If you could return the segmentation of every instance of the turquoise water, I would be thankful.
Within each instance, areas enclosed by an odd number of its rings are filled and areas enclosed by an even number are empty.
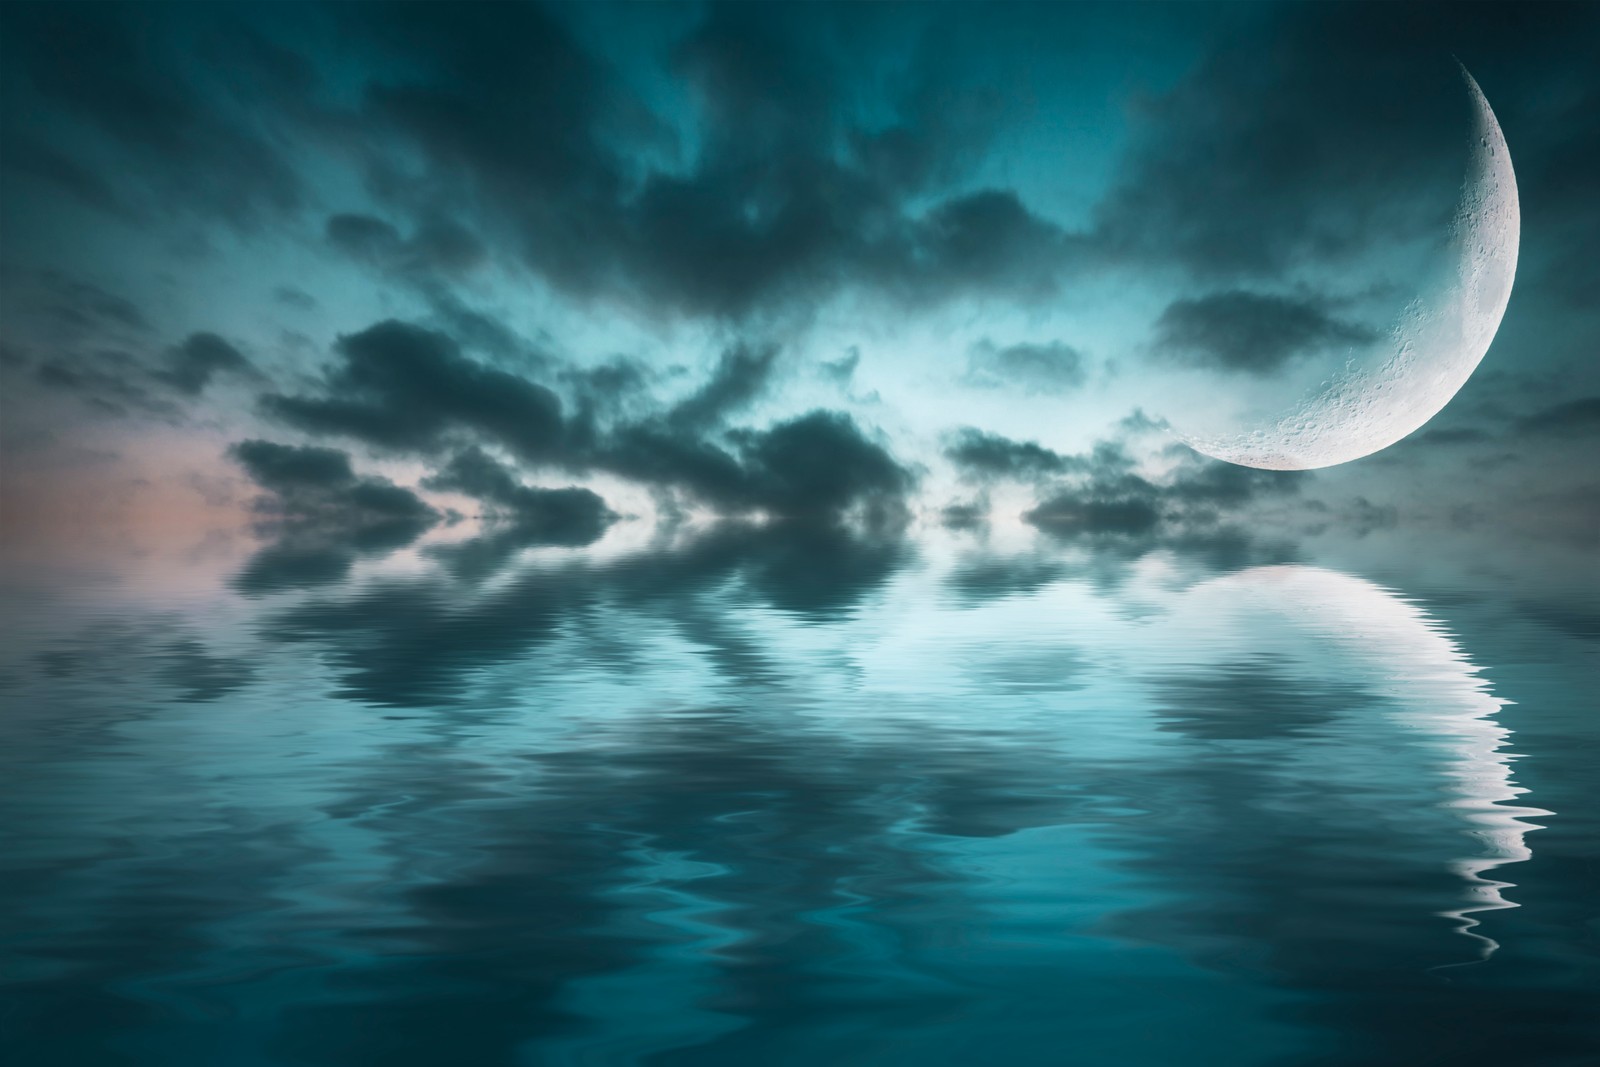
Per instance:
[[[777,528],[714,531],[665,544],[491,558],[445,549],[324,561],[221,553],[7,570],[0,780],[0,923],[5,939],[0,1044],[17,1064],[289,1065],[604,1064],[1571,1065],[1597,1062],[1596,993],[1600,988],[1599,604],[1581,575],[1526,561],[1526,573],[1323,561],[1303,553],[1022,543],[1003,547],[944,533],[886,541]]]

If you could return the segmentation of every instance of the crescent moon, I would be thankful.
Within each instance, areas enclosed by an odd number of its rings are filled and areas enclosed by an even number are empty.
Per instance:
[[[1474,77],[1462,66],[1461,72],[1474,105],[1474,151],[1452,226],[1449,258],[1457,265],[1450,284],[1430,298],[1418,298],[1406,307],[1388,334],[1390,355],[1378,368],[1357,368],[1354,360],[1286,414],[1255,431],[1209,436],[1173,431],[1192,448],[1208,456],[1247,467],[1281,470],[1313,469],[1346,463],[1386,448],[1422,427],[1452,399],[1484,357],[1499,327],[1512,290],[1520,242],[1520,204],[1510,154],[1497,119]]]

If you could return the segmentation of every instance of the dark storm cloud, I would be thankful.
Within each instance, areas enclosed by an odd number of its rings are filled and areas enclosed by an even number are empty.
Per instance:
[[[309,311],[318,308],[318,301],[309,293],[297,287],[285,285],[274,288],[273,297],[279,303],[287,307],[301,311]]]
[[[93,410],[102,415],[125,416],[133,412],[175,423],[183,416],[183,409],[173,402],[172,394],[191,402],[218,376],[257,381],[262,375],[239,350],[216,334],[201,332],[156,356],[138,356],[121,348],[92,344],[51,346],[57,353],[41,360],[33,369],[32,380],[48,389],[77,395]]]
[[[9,345],[19,345],[25,341],[56,353],[69,353],[90,347],[128,347],[146,342],[153,331],[144,310],[130,300],[74,274],[51,269],[32,270],[0,264],[0,298],[4,299]]]
[[[1259,499],[1297,494],[1310,474],[1304,471],[1271,471],[1241,466],[1192,455],[1177,467],[1165,485],[1165,493],[1170,499],[1187,504],[1219,508],[1237,507]]]
[[[102,175],[89,166],[45,141],[16,129],[9,120],[5,125],[6,152],[0,159],[0,166],[17,175],[38,179],[64,192],[88,206],[113,215],[125,214],[127,209],[115,192],[109,175]]]
[[[637,405],[649,411],[656,407],[653,397],[648,395],[647,387],[660,376],[653,368],[641,361],[627,357],[617,356],[593,366],[559,368],[555,375],[575,399],[575,410],[571,419],[572,439],[580,443],[592,443],[602,414],[613,415]]]
[[[484,502],[485,534],[466,543],[436,550],[459,569],[487,575],[522,548],[537,545],[583,546],[598,540],[618,517],[598,494],[581,487],[541,488],[522,485],[507,468],[476,447],[457,454],[441,470],[424,481],[424,487],[435,491],[460,492]]]
[[[256,483],[272,494],[259,503],[259,511],[292,519],[364,523],[369,521],[417,524],[420,530],[438,519],[436,512],[412,492],[381,478],[355,475],[347,453],[325,448],[285,445],[262,440],[244,440],[230,447],[230,454]]]
[[[1235,289],[1172,302],[1156,320],[1154,350],[1162,358],[1193,366],[1260,375],[1272,374],[1299,358],[1330,348],[1370,343],[1379,335],[1361,324],[1335,318],[1314,301]]]
[[[1086,359],[1080,351],[1059,341],[1046,343],[1022,343],[999,347],[986,339],[974,345],[969,355],[964,383],[983,388],[1009,388],[1029,394],[1066,392],[1081,387],[1087,380]]]
[[[691,313],[737,316],[796,300],[824,298],[852,284],[916,301],[974,292],[1031,298],[1051,292],[1073,252],[1071,239],[1002,189],[937,195],[943,183],[969,166],[986,138],[993,95],[942,86],[931,57],[896,104],[897,121],[888,128],[866,129],[855,122],[837,45],[852,38],[852,12],[817,8],[805,20],[789,9],[717,6],[670,52],[669,73],[693,98],[699,145],[685,168],[672,128],[629,91],[617,72],[582,48],[561,19],[532,5],[440,8],[421,4],[347,14],[357,33],[382,42],[407,63],[367,84],[364,117],[394,140],[368,142],[370,183],[400,212],[444,188],[485,208],[485,226],[514,254],[561,288],[582,293],[636,294],[654,305]],[[399,238],[393,225],[364,226],[358,244],[392,249]],[[411,177],[398,160],[417,151],[430,166],[425,177]]]
[[[340,338],[335,348],[340,361],[326,379],[326,396],[265,395],[261,403],[266,412],[309,433],[347,435],[378,447],[417,453],[435,453],[464,433],[482,435],[503,444],[530,462],[551,457],[559,448],[564,430],[561,401],[552,391],[518,376],[472,361],[447,334],[391,320]]]
[[[1022,516],[1026,522],[1058,539],[1113,543],[1139,554],[1160,546],[1192,554],[1208,543],[1220,566],[1284,556],[1282,545],[1255,545],[1256,538],[1236,528],[1253,506],[1282,500],[1299,493],[1304,473],[1263,471],[1186,455],[1164,476],[1156,481],[1136,473],[1139,465],[1129,450],[1128,438],[1150,431],[1150,422],[1138,413],[1126,421],[1121,436],[1097,442],[1088,452],[1068,455],[1041,446],[967,428],[948,437],[944,453],[967,481],[986,486],[1006,481],[1031,485],[1039,500]]]
[[[733,313],[774,297],[820,295],[851,282],[913,299],[981,291],[1033,297],[1049,291],[1071,250],[1069,237],[1033,214],[1008,190],[982,190],[935,200],[929,208],[913,212],[906,202],[962,168],[988,138],[983,124],[996,105],[986,94],[939,84],[936,58],[915,73],[894,125],[874,132],[856,127],[847,117],[847,78],[817,26],[793,18],[794,13],[729,6],[716,9],[680,51],[677,71],[695,88],[710,141],[697,169],[685,177],[656,176],[645,185],[635,218],[643,246],[663,253],[641,264],[648,285],[682,276],[695,281],[678,299],[691,308]],[[828,15],[836,39],[851,36],[850,20],[835,10]]]
[[[183,212],[251,228],[272,217],[300,222],[327,182],[297,166],[312,157],[348,165],[370,200],[323,217],[330,245],[414,286],[447,280],[492,256],[525,265],[568,293],[616,297],[672,313],[737,317],[814,303],[852,289],[919,303],[975,294],[1026,300],[1051,294],[1080,253],[1079,240],[1030,210],[1013,191],[970,182],[1006,101],[992,86],[952,77],[955,36],[915,30],[909,66],[889,72],[874,41],[877,16],[843,7],[710,6],[638,62],[675,89],[670,100],[641,97],[637,77],[579,41],[571,11],[528,4],[414,4],[261,10],[148,5],[8,5],[6,11],[5,164],[93,205],[154,217]],[[885,97],[871,121],[863,115],[861,90]]]
[[[770,382],[779,350],[775,345],[758,347],[736,346],[723,352],[707,383],[693,395],[676,405],[667,416],[667,421],[676,428],[692,430],[716,426],[756,398]]]
[[[511,367],[527,372],[536,369],[543,371],[551,369],[554,362],[544,348],[553,338],[541,329],[531,340],[495,317],[471,306],[446,285],[423,279],[413,279],[431,311],[436,327],[446,332],[464,347],[482,353]]]
[[[853,379],[861,361],[861,354],[858,348],[851,346],[846,356],[837,360],[823,361],[818,364],[818,370],[828,380],[841,387],[848,387]]]
[[[579,42],[564,12],[527,4],[475,6],[419,4],[291,10],[287,20],[248,10],[125,5],[7,5],[6,163],[99,208],[198,211],[240,226],[299,212],[315,199],[314,182],[292,162],[337,144],[392,220],[354,211],[327,219],[329,241],[379,268],[412,278],[458,272],[482,261],[486,239],[568,291],[638,297],[660,308],[735,316],[860,285],[915,301],[973,292],[1035,297],[1051,291],[1072,251],[1069,237],[1001,189],[947,189],[970,169],[992,131],[1000,98],[991,88],[962,89],[945,76],[940,47],[923,47],[889,99],[892,121],[863,123],[850,73],[870,54],[862,32],[873,20],[848,10],[712,7],[678,40],[660,42],[661,71],[690,97],[693,114],[666,116],[635,92],[628,76]],[[475,217],[462,221],[438,215],[441,204],[474,205]],[[336,23],[339,53],[324,50],[326,22]]]
[[[1264,274],[1315,257],[1348,255],[1378,228],[1438,227],[1446,217],[1418,218],[1415,204],[1393,196],[1396,174],[1416,174],[1419,152],[1432,173],[1443,175],[1445,142],[1415,133],[1440,113],[1450,115],[1440,94],[1461,92],[1450,81],[1446,55],[1436,55],[1429,78],[1416,76],[1415,40],[1397,44],[1393,26],[1360,42],[1360,64],[1351,63],[1350,16],[1343,10],[1286,14],[1256,35],[1228,38],[1173,92],[1144,104],[1144,138],[1127,159],[1121,182],[1100,206],[1100,226],[1110,245],[1130,254],[1174,259],[1203,275]],[[1396,99],[1399,85],[1421,92]],[[1328,40],[1315,37],[1311,28],[1320,22]],[[1342,76],[1349,68],[1363,71],[1360,77]]]
[[[1142,535],[1161,530],[1205,528],[1252,503],[1298,494],[1304,472],[1263,471],[1196,457],[1186,461],[1158,483],[1132,473],[1126,455],[1104,447],[1086,463],[1087,476],[1058,488],[1023,516],[1031,524],[1056,535]]]
[[[508,455],[526,470],[619,474],[681,504],[828,515],[903,499],[912,476],[864,427],[827,420],[729,432],[741,408],[773,386],[778,363],[763,344],[732,345],[714,381],[673,408],[650,394],[665,378],[629,361],[577,371],[467,304],[455,288],[477,263],[530,269],[567,294],[613,297],[632,311],[741,320],[739,336],[776,337],[771,311],[810,309],[841,295],[880,311],[885,298],[923,305],[980,296],[1020,302],[1062,290],[1081,266],[1183,267],[1204,279],[1160,318],[1154,349],[1170,358],[1251,373],[1358,336],[1342,304],[1255,292],[1291,284],[1276,273],[1301,264],[1338,266],[1374,236],[1436,235],[1455,203],[1466,101],[1447,56],[1452,47],[1482,80],[1515,143],[1528,230],[1524,272],[1578,251],[1565,277],[1579,290],[1600,218],[1580,178],[1595,153],[1585,108],[1598,94],[1580,54],[1595,15],[1574,5],[1533,17],[1516,9],[1299,6],[1210,23],[1199,62],[1156,97],[1136,101],[1129,151],[1083,231],[1063,229],[994,175],[1036,171],[1042,142],[1013,143],[1032,104],[996,71],[1009,54],[974,55],[962,16],[847,7],[707,6],[609,35],[576,8],[507,4],[252,8],[8,5],[2,39],[6,162],[31,174],[21,197],[43,180],[143,224],[163,245],[211,240],[205,221],[282,224],[284,232],[379,271],[446,333],[389,323],[346,337],[325,380],[266,396],[261,410],[291,427],[438,463],[473,445]],[[85,281],[62,280],[62,298],[43,302],[72,351],[15,340],[30,367],[16,379],[76,393],[98,411],[181,415],[174,403],[215,388],[238,364],[162,361],[144,311]],[[1081,352],[1059,343],[979,347],[967,383],[1045,392],[1079,386],[1088,366]],[[850,491],[825,499],[780,470],[784,451],[809,434],[842,459]],[[287,309],[334,297],[286,287],[275,297]],[[901,473],[868,475],[863,441]],[[1076,101],[1083,87],[1045,79],[1035,87]],[[845,383],[854,369],[848,360],[814,373]],[[1034,15],[1015,8],[1008,33],[1026,32]]]
[[[403,241],[397,229],[387,222],[368,216],[353,214],[343,214],[330,217],[326,225],[326,235],[330,244],[349,255],[382,263],[397,256]]]
[[[242,224],[297,207],[305,196],[303,185],[259,119],[285,101],[274,94],[307,91],[313,76],[300,60],[240,26],[226,12],[201,12],[186,5],[7,4],[0,41],[6,59],[0,120],[7,145],[16,140],[30,147],[16,163],[8,151],[5,162],[44,177],[93,206],[124,208],[130,194],[144,199],[141,208],[198,207]],[[99,150],[78,151],[83,138],[68,135],[74,130],[92,131],[101,139]],[[255,108],[235,106],[241,96],[254,97]]]
[[[1024,442],[968,427],[955,432],[947,438],[944,454],[964,475],[982,481],[1004,478],[1016,480],[1032,480],[1080,469],[1083,463],[1076,457],[1064,456],[1035,442]]]
[[[847,414],[818,410],[762,430],[735,430],[727,432],[728,448],[700,437],[677,433],[665,422],[625,425],[593,455],[594,466],[643,483],[678,489],[716,508],[731,512],[762,510],[779,517],[832,523],[854,510],[870,522],[892,521],[904,515],[906,498],[915,485],[915,476],[882,445],[870,439]]]
[[[377,218],[356,214],[340,214],[328,218],[325,233],[330,244],[345,254],[397,274],[413,275],[421,279],[462,274],[484,263],[487,253],[482,243],[466,228],[449,220],[433,219],[423,225],[407,239],[394,226]]]
[[[1378,239],[1443,234],[1453,209],[1466,157],[1469,103],[1450,57],[1457,56],[1483,85],[1517,156],[1526,236],[1538,233],[1549,248],[1592,248],[1600,214],[1589,196],[1577,210],[1560,206],[1560,191],[1581,171],[1565,164],[1592,160],[1593,121],[1571,110],[1597,94],[1589,57],[1600,17],[1592,6],[1314,4],[1269,9],[1256,27],[1219,35],[1195,69],[1167,93],[1139,102],[1134,142],[1115,185],[1097,208],[1097,236],[1108,252],[1142,261],[1177,263],[1203,278],[1269,277],[1307,263],[1337,265]],[[1589,266],[1578,265],[1581,277],[1595,277]]]
[[[1101,588],[1115,588],[1130,576],[1130,565],[1154,551],[1167,552],[1203,573],[1295,560],[1299,552],[1281,513],[1284,504],[1298,499],[1305,473],[1263,471],[1218,462],[1168,448],[1165,456],[1178,460],[1161,477],[1143,477],[1132,449],[1160,426],[1137,411],[1120,422],[1117,434],[1078,454],[1063,454],[1041,446],[967,428],[946,438],[945,454],[965,481],[984,490],[978,501],[947,508],[946,526],[980,531],[989,508],[988,489],[1006,482],[1028,486],[1036,501],[1020,517],[1055,543],[1093,550],[1086,561],[1067,563],[1049,556],[986,560],[968,575],[966,567],[952,579],[951,589],[964,599],[977,600],[1026,590],[1053,577],[1079,577]],[[1329,511],[1318,501],[1306,501],[1300,507]]]
[[[1576,176],[1593,171],[1592,103],[1600,88],[1584,71],[1596,15],[1584,5],[1545,6],[1539,16],[1496,4],[1450,12],[1427,5],[1292,5],[1228,23],[1190,74],[1168,92],[1136,102],[1133,146],[1088,230],[1073,234],[1035,213],[1012,189],[980,187],[976,177],[997,135],[1028,106],[975,57],[965,11],[903,17],[851,6],[715,5],[685,13],[673,32],[659,24],[643,49],[594,45],[572,9],[521,4],[415,4],[255,9],[221,5],[6,5],[5,162],[95,204],[157,190],[163,210],[198,210],[240,223],[309,207],[322,175],[297,174],[295,161],[314,157],[349,166],[372,204],[318,205],[334,243],[412,282],[462,271],[487,254],[521,262],[569,292],[616,296],[687,314],[740,316],[854,290],[925,302],[981,294],[1021,301],[1054,292],[1084,257],[1181,263],[1206,276],[1266,275],[1303,260],[1336,262],[1376,234],[1436,234],[1453,205],[1466,107],[1448,58],[1453,52],[1480,74],[1517,141],[1529,226],[1557,235],[1561,218],[1579,223],[1548,263],[1569,260],[1600,217]],[[1052,18],[1012,7],[1005,20],[1021,32],[1059,33]],[[1432,183],[1445,190],[1441,201],[1409,194]]]
[[[267,395],[261,400],[264,412],[306,432],[349,437],[396,452],[432,457],[452,445],[492,444],[509,450],[520,461],[576,473],[607,472],[729,511],[763,510],[780,517],[833,521],[854,510],[879,520],[902,513],[915,476],[845,414],[818,410],[763,429],[728,429],[727,417],[752,400],[769,381],[777,355],[775,347],[733,347],[724,353],[705,384],[686,399],[650,414],[596,425],[596,382],[580,380],[580,402],[569,418],[557,393],[525,378],[474,361],[446,334],[390,320],[341,339],[322,395]],[[621,384],[637,384],[638,374],[625,362],[593,371],[621,376]]]
[[[1048,532],[1061,535],[1143,535],[1151,532],[1164,520],[1158,491],[1147,483],[1128,485],[1097,485],[1082,489],[1063,490],[1023,514],[1025,521]]]
[[[480,449],[474,448],[455,455],[445,467],[424,481],[425,487],[438,491],[458,492],[478,498],[492,509],[491,513],[509,515],[538,522],[586,516],[590,522],[603,521],[606,515],[601,498],[586,490],[555,490],[532,488],[517,482],[510,471]]]
[[[333,449],[301,446],[289,446],[261,440],[249,440],[235,444],[230,451],[257,484],[282,497],[289,497],[304,491],[321,492],[337,490],[355,482],[355,475],[348,454]]]
[[[1497,382],[1497,398],[1468,410],[1461,418],[1470,418],[1472,423],[1427,429],[1396,445],[1392,450],[1374,458],[1374,462],[1402,464],[1415,457],[1415,450],[1440,448],[1461,449],[1484,445],[1473,454],[1480,469],[1487,461],[1486,450],[1491,447],[1499,451],[1495,462],[1527,461],[1529,452],[1550,449],[1565,450],[1574,447],[1578,438],[1600,433],[1600,397],[1588,396],[1548,405],[1518,416],[1511,413],[1516,408],[1525,408],[1526,401],[1554,392],[1547,384],[1528,387],[1508,405],[1500,394],[1508,392],[1506,384]],[[1448,412],[1437,421],[1447,420]]]
[[[1514,424],[1514,429],[1519,435],[1527,437],[1560,437],[1600,433],[1600,396],[1589,396],[1557,404],[1523,417]]]
[[[742,431],[735,435],[747,463],[750,497],[778,514],[803,517],[833,516],[861,502],[880,511],[898,509],[914,484],[913,476],[883,447],[867,437],[848,416],[834,412],[816,411],[760,432]]]
[[[257,499],[254,507],[271,542],[258,552],[234,580],[235,587],[246,593],[262,593],[335,581],[343,577],[359,557],[387,555],[413,542],[439,521],[439,514],[414,493],[383,478],[356,475],[347,453],[332,449],[287,445],[261,440],[245,440],[230,447],[230,455],[267,494]]]
[[[121,417],[133,411],[157,417],[173,419],[180,415],[177,407],[140,384],[147,374],[140,362],[127,352],[108,349],[98,349],[78,354],[66,354],[45,359],[34,368],[33,378],[39,384],[51,390],[75,394],[97,414]]]
[[[129,300],[80,279],[54,271],[45,270],[33,275],[43,298],[37,310],[53,319],[65,335],[74,336],[89,334],[98,335],[110,332],[144,333],[150,330],[149,324],[140,309]]]
[[[166,355],[165,366],[151,373],[153,377],[182,394],[196,397],[217,375],[235,375],[249,378],[258,376],[254,366],[236,347],[214,333],[202,332],[193,334]]]
[[[1524,128],[1545,140],[1532,152],[1521,152],[1522,143],[1516,144],[1519,186],[1523,191],[1524,223],[1547,249],[1545,264],[1536,264],[1541,290],[1565,303],[1562,312],[1577,312],[1593,324],[1594,294],[1600,275],[1592,252],[1600,227],[1600,204],[1585,177],[1600,171],[1600,126],[1594,119],[1600,112],[1600,81],[1590,65],[1587,80],[1569,70],[1557,82],[1552,64],[1551,83],[1541,93],[1529,94],[1529,120]],[[1593,16],[1589,40],[1600,30],[1600,16]]]
[[[178,344],[161,350],[154,341],[155,331],[143,310],[132,301],[77,276],[53,270],[30,270],[0,267],[0,295],[8,339],[8,365],[18,368],[32,367],[31,381],[52,391],[75,394],[99,416],[122,416],[136,413],[170,422],[179,421],[185,409],[219,376],[251,381],[261,376],[254,366],[235,346],[212,332],[196,332]]]

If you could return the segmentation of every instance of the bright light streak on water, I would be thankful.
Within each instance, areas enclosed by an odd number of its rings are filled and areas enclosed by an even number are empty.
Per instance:
[[[956,539],[881,544],[772,530],[606,559],[531,557],[494,576],[459,577],[416,563],[246,595],[228,577],[8,578],[0,879],[6,986],[0,1037],[29,1064],[1060,1064],[1577,1064],[1592,1047],[1599,727],[1593,714],[1594,603],[1520,601],[1522,586],[1381,582],[1319,566],[1220,564],[1174,554],[1047,546],[994,556]]]

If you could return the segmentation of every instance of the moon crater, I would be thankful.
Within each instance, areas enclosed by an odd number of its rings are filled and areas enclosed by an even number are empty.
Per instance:
[[[1474,107],[1473,154],[1453,221],[1444,283],[1405,306],[1372,355],[1351,354],[1342,367],[1289,409],[1250,428],[1233,427],[1210,433],[1186,428],[1176,419],[1174,433],[1202,454],[1244,466],[1283,470],[1312,469],[1345,463],[1384,449],[1422,427],[1451,400],[1481,361],[1497,331],[1511,294],[1520,244],[1520,209],[1514,171],[1501,127],[1475,79],[1463,68],[1461,72]]]

